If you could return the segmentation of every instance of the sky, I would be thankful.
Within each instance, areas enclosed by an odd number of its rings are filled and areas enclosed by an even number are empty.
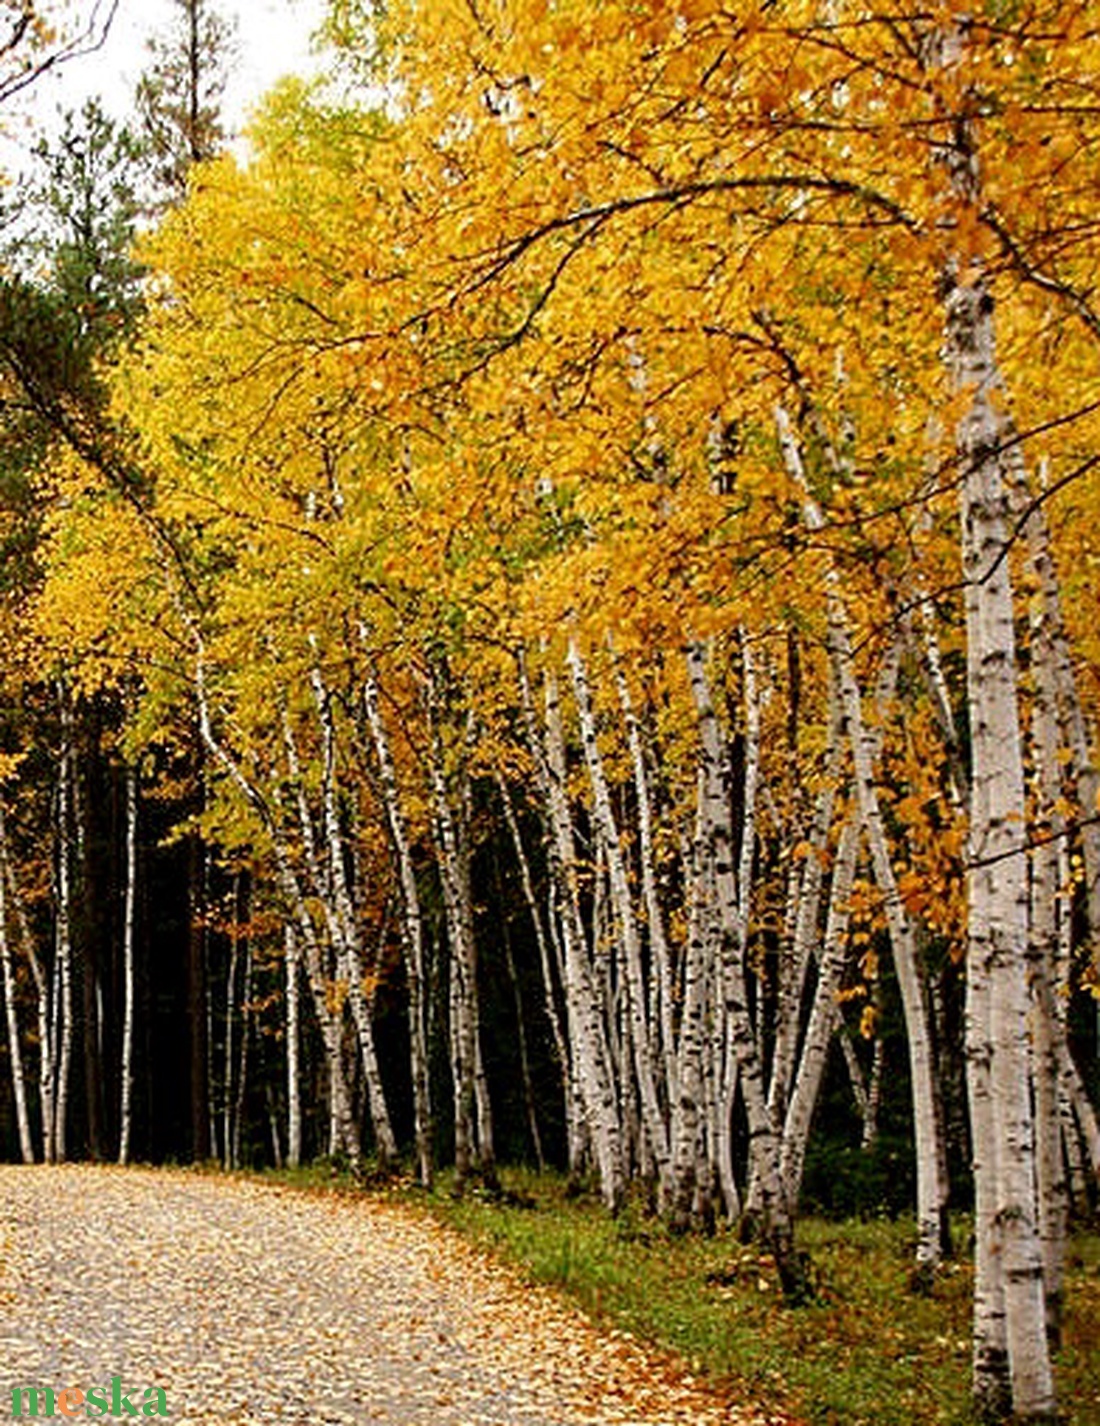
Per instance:
[[[20,113],[31,124],[7,121],[8,147],[26,148],[33,142],[32,131],[42,125],[52,128],[61,109],[78,109],[90,95],[102,95],[106,110],[120,117],[126,115],[137,80],[149,60],[146,42],[151,34],[168,31],[173,13],[172,0],[121,0],[105,43],[97,52],[74,59],[26,90]],[[231,73],[224,100],[224,116],[229,130],[236,130],[246,118],[248,108],[283,74],[316,72],[319,62],[310,52],[310,37],[324,15],[325,0],[215,0],[214,8],[227,18],[237,20],[239,55]]]

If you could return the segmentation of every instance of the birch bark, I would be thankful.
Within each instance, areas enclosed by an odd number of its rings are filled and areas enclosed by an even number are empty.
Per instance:
[[[713,706],[702,648],[696,643],[687,647],[686,658],[701,740],[704,771],[704,822],[707,829],[721,935],[720,952],[721,990],[733,1054],[740,1080],[748,1119],[752,1158],[750,1174],[759,1195],[762,1236],[773,1253],[786,1299],[793,1303],[805,1300],[810,1291],[803,1259],[795,1250],[793,1214],[779,1170],[779,1143],[767,1108],[760,1057],[750,1013],[744,971],[745,926],[741,912],[746,900],[738,895],[734,865],[733,839],[721,736]],[[721,1105],[722,1118],[728,1121],[732,1098],[730,1094]]]
[[[556,1056],[561,1074],[568,1145],[568,1161],[572,1168],[578,1154],[575,1142],[577,1131],[573,1086],[572,1059],[562,1025],[556,994],[550,947],[534,891],[530,867],[509,787],[502,773],[497,771],[496,779],[506,822],[515,852],[525,901],[535,934],[541,973],[545,1011],[550,1025]]]
[[[570,640],[567,656],[580,724],[582,746],[593,794],[595,816],[606,858],[616,934],[621,944],[632,1060],[641,1101],[642,1119],[649,1148],[655,1158],[661,1204],[665,1204],[670,1188],[670,1159],[668,1129],[661,1110],[653,1064],[638,925],[617,826],[597,738],[586,665],[575,640]]]
[[[855,675],[848,624],[836,570],[830,566],[826,573],[829,653],[835,669],[840,706],[853,759],[855,788],[877,883],[882,895],[905,1017],[912,1087],[917,1169],[918,1267],[931,1269],[939,1262],[946,1233],[946,1186],[939,1175],[941,1162],[927,1009],[920,979],[915,934],[901,897],[893,867],[874,775],[875,735],[865,730],[861,695]],[[804,520],[810,531],[820,531],[824,519],[810,493],[801,457],[786,411],[778,405],[774,416],[785,468],[803,492]]]
[[[17,932],[19,944],[30,967],[35,986],[39,1063],[39,1102],[44,1162],[56,1162],[54,1096],[54,1042],[52,1026],[50,985],[30,932],[11,860],[4,807],[0,802],[0,875],[3,879],[8,903]]]
[[[400,799],[399,787],[387,732],[380,713],[377,682],[373,672],[368,672],[362,685],[362,702],[379,769],[383,803],[401,889],[402,933],[408,1006],[407,1010],[410,1038],[410,1055],[414,1105],[414,1134],[419,1180],[423,1188],[431,1187],[433,1173],[432,1146],[432,1114],[430,1101],[424,1004],[425,1000],[423,920],[409,837]]]
[[[551,833],[549,846],[551,873],[558,888],[569,1040],[574,1049],[579,1096],[584,1108],[586,1129],[595,1153],[604,1202],[615,1212],[621,1204],[625,1190],[622,1132],[606,1024],[600,1014],[594,971],[580,910],[573,828],[566,789],[566,762],[556,682],[548,672],[545,681],[545,742],[539,729],[522,649],[517,657],[521,699],[527,741]]]
[[[74,1035],[71,854],[72,848],[72,780],[73,734],[71,710],[66,689],[59,685],[61,712],[62,744],[57,793],[56,831],[55,936],[55,960],[60,992],[54,1008],[59,1014],[58,1052],[54,1134],[53,1138],[57,1160],[64,1162],[67,1156],[68,1101]]]
[[[370,1008],[363,988],[364,966],[362,939],[347,877],[344,842],[337,804],[336,773],[336,733],[329,694],[317,665],[311,670],[310,679],[322,732],[322,813],[327,852],[327,876],[319,889],[325,902],[332,907],[331,928],[348,985],[348,995],[359,1043],[379,1164],[384,1171],[397,1160],[397,1147],[380,1072]]]
[[[983,277],[951,274],[946,300],[947,356],[954,386],[969,402],[955,437],[963,475],[961,502],[963,568],[967,587],[967,675],[973,771],[970,816],[968,977],[973,1004],[968,1020],[967,1047],[974,1126],[978,1237],[988,1241],[979,1253],[975,1300],[974,1392],[981,1410],[998,1411],[1005,1406],[1001,1305],[1011,1407],[1022,1418],[1054,1418],[1055,1402],[1045,1328],[1043,1276],[1035,1196],[1035,1135],[1032,1117],[1027,1022],[1028,879],[1025,846],[1025,793],[1016,684],[1017,668],[1009,562],[1004,556],[1007,537],[1006,494],[999,454],[1000,419],[994,394],[1000,386],[994,351],[993,300]]]
[[[125,772],[125,876],[123,899],[123,960],[124,1002],[121,1062],[121,1086],[119,1163],[125,1166],[129,1161],[132,1132],[133,1060],[135,1020],[135,942],[137,859],[138,775],[136,766],[128,762]]]
[[[0,965],[3,975],[5,1008],[12,1082],[21,1152],[23,1163],[33,1164],[35,1159],[28,1112],[22,1048],[17,1011],[14,966],[9,937],[5,878],[0,875]]]
[[[299,1168],[302,1156],[302,1125],[301,1121],[299,999],[299,954],[297,940],[292,924],[288,920],[284,926],[284,938],[286,993],[286,1042],[288,1124],[287,1147],[287,1162],[290,1169]]]

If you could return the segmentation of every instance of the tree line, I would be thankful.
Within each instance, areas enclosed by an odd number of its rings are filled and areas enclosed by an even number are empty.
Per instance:
[[[795,1229],[812,1137],[838,1134],[838,1092],[868,1153],[901,1086],[913,1146],[914,1286],[928,1286],[952,1246],[949,1208],[972,1203],[975,1226],[974,1396],[984,1418],[1051,1419],[1068,1214],[1095,1206],[1100,1149],[1095,1103],[1100,814],[1094,747],[1098,654],[1089,598],[1096,488],[1096,49],[1087,7],[1063,3],[904,11],[814,3],[548,3],[331,6],[328,29],[343,93],[285,81],[254,116],[246,161],[219,154],[216,105],[198,98],[224,39],[204,4],[180,1],[184,28],[143,85],[144,148],[89,111],[52,156],[45,262],[9,272],[0,289],[0,354],[5,390],[3,731],[0,912],[13,1142],[25,1159],[146,1154],[297,1162],[316,1151],[389,1170],[405,1157],[426,1186],[441,1159],[492,1188],[503,1141],[591,1180],[613,1212],[636,1190],[680,1232],[731,1217],[766,1242],[792,1304],[814,1292]],[[162,195],[145,219],[131,164],[154,146]]]

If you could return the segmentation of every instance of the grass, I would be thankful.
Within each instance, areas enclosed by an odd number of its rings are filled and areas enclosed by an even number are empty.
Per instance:
[[[678,1353],[694,1371],[735,1395],[814,1426],[961,1426],[968,1422],[969,1329],[972,1270],[965,1256],[943,1268],[927,1298],[909,1291],[915,1231],[911,1221],[803,1221],[799,1240],[814,1260],[816,1304],[792,1311],[782,1305],[775,1274],[766,1256],[722,1229],[712,1237],[675,1238],[636,1204],[612,1220],[594,1198],[570,1196],[561,1176],[506,1170],[504,1202],[474,1189],[461,1202],[451,1198],[446,1174],[431,1196],[403,1186],[398,1193],[540,1283],[554,1285],[596,1319]],[[1065,1341],[1056,1363],[1059,1398],[1068,1426],[1099,1426],[1100,1403],[1100,1233],[1079,1233],[1069,1252]],[[329,1171],[303,1170],[279,1179],[305,1187],[342,1185]]]

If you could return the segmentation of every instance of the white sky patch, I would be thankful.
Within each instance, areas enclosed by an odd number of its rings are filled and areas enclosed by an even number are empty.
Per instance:
[[[0,166],[17,171],[25,166],[25,155],[42,129],[55,130],[62,110],[79,110],[87,97],[101,95],[105,111],[122,120],[132,112],[132,99],[138,79],[151,60],[146,41],[155,34],[168,34],[172,29],[174,7],[169,0],[121,0],[105,43],[96,52],[73,59],[40,79],[2,116],[7,133],[0,149]],[[326,0],[214,0],[214,9],[237,25],[237,54],[231,70],[222,106],[227,131],[236,133],[247,119],[249,109],[277,80],[289,74],[315,75],[325,64],[311,49],[311,38],[324,16]]]

